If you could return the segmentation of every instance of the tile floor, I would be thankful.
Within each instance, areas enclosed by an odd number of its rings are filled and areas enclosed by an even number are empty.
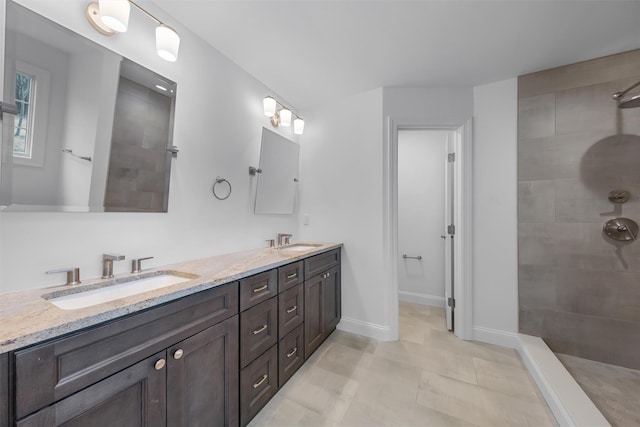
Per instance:
[[[518,355],[512,350],[481,343],[461,341],[446,330],[443,309],[402,302],[400,306],[400,340],[396,342],[380,342],[336,330],[306,363],[252,421],[250,426],[342,426],[346,427],[419,426],[529,426],[533,427],[556,426],[557,424]]]
[[[625,427],[640,426],[640,370],[635,370],[576,357],[560,354],[555,354],[613,427]]]

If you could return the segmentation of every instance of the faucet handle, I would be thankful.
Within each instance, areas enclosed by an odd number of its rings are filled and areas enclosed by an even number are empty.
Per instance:
[[[140,273],[142,270],[141,265],[142,267],[142,261],[152,259],[155,257],[151,256],[150,257],[146,257],[134,259],[132,261],[132,273]]]
[[[269,246],[267,247],[271,248],[275,247],[275,239],[266,239],[265,241],[267,242]]]
[[[293,235],[288,235],[284,236],[284,244],[286,245],[290,244],[290,240],[292,236]]]
[[[81,283],[80,278],[80,269],[77,267],[72,267],[68,268],[64,268],[51,270],[44,272],[47,274],[51,274],[60,273],[64,272],[67,273],[67,280],[65,285],[76,285]]]

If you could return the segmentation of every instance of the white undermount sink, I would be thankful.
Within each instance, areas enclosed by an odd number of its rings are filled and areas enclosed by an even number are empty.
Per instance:
[[[299,243],[298,243],[297,243],[289,245],[279,248],[282,250],[296,252],[301,252],[310,250],[315,249],[323,245],[319,244]]]
[[[53,295],[43,297],[51,303],[64,310],[71,310],[84,308],[118,299],[143,293],[159,289],[192,280],[199,276],[191,275],[177,275],[169,273],[137,278],[121,283],[110,284],[102,287],[94,288],[70,294],[58,296]]]

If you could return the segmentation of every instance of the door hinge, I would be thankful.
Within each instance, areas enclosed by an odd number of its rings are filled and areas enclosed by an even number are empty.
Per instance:
[[[449,307],[454,308],[455,308],[455,299],[451,297],[449,297],[447,301]]]
[[[448,162],[450,163],[455,162],[456,158],[456,154],[454,153],[449,153],[448,156]]]
[[[450,235],[455,235],[455,225],[452,224],[447,227],[447,233]]]

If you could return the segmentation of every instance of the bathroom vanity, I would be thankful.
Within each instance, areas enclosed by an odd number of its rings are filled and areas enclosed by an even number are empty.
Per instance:
[[[340,244],[327,243],[301,247],[259,249],[178,264],[163,269],[191,275],[194,279],[153,291],[73,310],[62,310],[45,299],[58,292],[79,290],[62,287],[0,295],[2,329],[0,339],[0,426],[44,426],[75,425],[107,426],[120,425],[175,426],[198,425],[224,426],[246,425],[335,328],[341,317],[340,282]],[[98,281],[85,286],[95,288]]]

